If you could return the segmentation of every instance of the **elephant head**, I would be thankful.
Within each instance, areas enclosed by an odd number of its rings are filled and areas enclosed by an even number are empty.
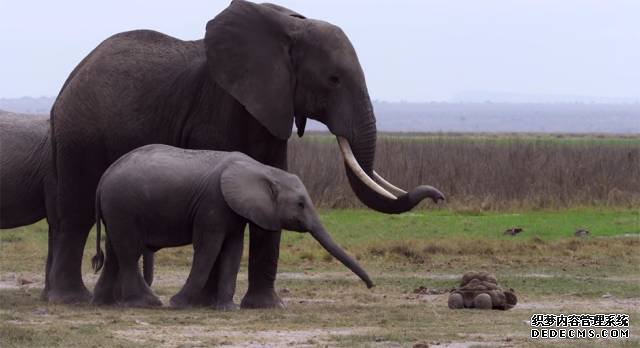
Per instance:
[[[238,154],[241,158],[228,165],[223,171],[220,178],[220,188],[229,207],[237,214],[258,225],[266,230],[275,231],[282,229],[301,232],[308,232],[332,255],[362,279],[369,289],[374,286],[366,272],[358,263],[334,242],[329,234],[324,228],[304,186],[298,177],[285,171],[264,165],[242,154]]]
[[[294,119],[301,137],[307,117],[323,122],[337,138],[345,160],[347,175],[353,191],[364,204],[376,210],[387,213],[399,213],[408,211],[425,198],[431,198],[435,202],[444,198],[443,194],[432,186],[423,185],[407,192],[389,183],[373,170],[376,145],[376,122],[364,75],[355,51],[347,37],[339,27],[322,21],[309,19],[288,9],[273,4],[256,4],[241,0],[235,0],[222,12],[207,24],[205,40],[208,64],[213,80],[237,100],[272,134],[281,139],[286,139],[290,136]]]

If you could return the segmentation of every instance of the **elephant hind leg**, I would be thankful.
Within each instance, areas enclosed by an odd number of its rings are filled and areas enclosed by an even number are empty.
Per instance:
[[[90,301],[92,296],[83,283],[81,273],[82,258],[87,237],[93,222],[90,218],[86,219],[75,218],[71,220],[59,219],[59,225],[52,232],[55,236],[52,243],[53,251],[49,257],[51,257],[49,273],[47,277],[49,284],[47,295],[49,302],[58,303],[86,303]]]
[[[46,217],[48,225],[48,247],[46,264],[45,269],[45,286],[41,295],[41,299],[47,301],[50,288],[50,276],[53,259],[54,245],[54,240],[56,236],[56,232],[58,223],[58,219],[56,211],[56,188],[52,178],[47,178],[45,186],[45,197]]]
[[[48,235],[48,247],[46,263],[45,270],[45,285],[40,298],[45,301],[48,301],[49,297],[50,286],[50,282],[49,278],[50,276],[51,268],[53,257],[53,246],[54,240],[51,222],[49,222]]]
[[[137,257],[124,257],[119,259],[120,269],[120,275],[119,280],[121,292],[121,298],[120,303],[126,307],[153,307],[160,306],[163,304],[148,286],[141,273],[137,261]]]
[[[118,263],[118,285],[120,292],[119,296],[116,292],[116,298],[124,307],[150,307],[161,306],[162,304],[158,297],[154,294],[145,281],[140,270],[139,261],[143,248],[137,237],[143,235],[137,231],[130,231],[134,224],[123,219],[122,223],[116,223],[106,226],[112,235],[109,239]],[[119,289],[115,288],[115,292]]]
[[[84,248],[87,237],[95,221],[94,208],[95,193],[98,181],[109,163],[102,158],[94,146],[86,141],[94,141],[93,137],[87,137],[86,128],[79,127],[75,129],[67,127],[69,132],[65,132],[64,139],[60,139],[60,134],[52,133],[52,140],[56,150],[53,154],[56,165],[55,195],[51,195],[56,201],[55,208],[52,212],[57,224],[53,231],[54,236],[53,249],[50,271],[48,276],[49,284],[48,298],[50,302],[62,302],[66,303],[89,302],[92,296],[85,286],[82,280],[81,269]],[[58,113],[55,118],[56,123],[64,122]],[[74,124],[67,123],[67,126],[76,126]]]
[[[118,261],[110,242],[108,238],[105,244],[106,254],[105,265],[96,284],[92,301],[93,304],[98,305],[110,305],[115,304],[116,300],[120,297],[119,279],[119,268]]]

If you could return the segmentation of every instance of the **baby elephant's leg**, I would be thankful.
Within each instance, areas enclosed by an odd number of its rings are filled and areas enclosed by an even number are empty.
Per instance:
[[[226,268],[229,266],[221,267],[221,259],[227,260],[229,253],[225,251],[228,249],[227,240],[229,237],[228,233],[220,254],[221,254],[216,261],[201,295],[202,302],[197,304],[201,306],[216,306],[217,300],[218,285],[221,272],[221,268]],[[243,221],[235,221],[231,222],[239,224],[238,229],[239,233],[244,234],[246,223]],[[241,257],[242,251],[242,244],[241,244],[238,256],[238,261]],[[230,292],[235,293],[235,288]],[[236,239],[230,238],[231,242]],[[232,229],[230,233],[235,233]],[[238,262],[238,268],[239,266],[239,261]]]
[[[138,240],[139,236],[143,235],[141,229],[130,227],[135,225],[135,221],[117,221],[107,226],[111,234],[110,241],[118,261],[119,285],[121,289],[121,298],[118,299],[122,305],[130,307],[148,307],[161,306],[162,304],[158,297],[154,294],[145,281],[140,270],[138,262],[143,250],[141,240]]]
[[[179,292],[170,299],[171,306],[179,308],[188,307],[199,306],[210,301],[202,297],[207,295],[204,291],[215,262],[219,254],[225,239],[225,233],[209,221],[202,219],[194,223],[193,240],[194,253],[191,271],[185,284]],[[213,227],[217,231],[212,231]]]
[[[234,227],[234,231],[229,231],[219,258],[217,262],[217,281],[216,302],[215,307],[219,310],[234,310],[239,309],[239,306],[233,302],[236,287],[237,275],[240,265],[243,250],[244,224],[242,226]]]
[[[118,283],[118,271],[119,267],[116,255],[107,237],[107,241],[105,242],[106,256],[104,267],[96,284],[93,296],[92,303],[98,305],[109,305],[114,304],[119,296],[120,288],[115,288]],[[117,289],[118,294],[114,293]]]

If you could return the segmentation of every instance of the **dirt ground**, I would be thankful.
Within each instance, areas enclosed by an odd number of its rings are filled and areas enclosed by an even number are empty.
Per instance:
[[[516,237],[504,236],[503,230],[488,222],[486,231],[476,232],[486,220],[495,217],[459,215],[443,218],[442,228],[451,227],[446,233],[430,232],[423,216],[396,218],[389,217],[384,220],[356,219],[353,213],[338,212],[336,222],[331,215],[324,217],[335,237],[365,268],[376,286],[370,289],[338,262],[325,255],[310,238],[290,233],[283,238],[276,286],[287,308],[283,309],[222,312],[207,308],[177,310],[167,307],[170,297],[178,291],[188,276],[193,252],[191,247],[163,249],[157,253],[153,290],[166,306],[153,309],[50,304],[40,299],[47,246],[46,224],[40,223],[27,228],[3,232],[0,236],[0,347],[204,347],[217,346],[240,347],[479,347],[509,347],[558,345],[575,347],[592,346],[640,347],[640,215],[581,213],[575,218],[585,222],[593,214],[598,222],[592,238],[557,237],[571,226],[563,223],[564,215],[542,219],[549,222],[536,228],[526,226],[528,235]],[[546,340],[530,338],[532,314],[596,314],[623,313],[629,315],[629,339],[580,339]],[[447,306],[448,293],[467,271],[487,271],[496,275],[501,285],[515,289],[519,303],[509,311],[450,310]],[[85,249],[83,279],[91,291],[98,277],[90,270],[90,259],[96,250],[92,233]],[[247,288],[247,246],[245,249],[235,299],[239,303]],[[469,226],[462,223],[459,234],[447,221],[468,220]],[[403,230],[409,237],[397,240],[395,231]],[[379,225],[385,228],[377,233],[370,232]]]
[[[547,344],[529,338],[531,314],[536,313],[625,313],[631,316],[631,339],[603,341],[596,343],[617,346],[640,346],[640,332],[635,324],[640,318],[640,294],[619,296],[607,294],[596,297],[584,297],[577,293],[567,293],[556,296],[541,296],[536,294],[518,293],[519,301],[514,309],[507,311],[449,310],[447,306],[448,289],[457,283],[459,274],[409,272],[392,274],[374,273],[377,287],[369,291],[348,272],[308,272],[283,272],[279,274],[280,294],[287,305],[287,310],[242,310],[234,312],[219,312],[209,309],[174,310],[167,307],[156,309],[136,309],[83,306],[50,305],[37,298],[43,285],[41,275],[27,272],[19,273],[7,272],[0,274],[0,311],[3,346],[84,346],[203,347],[217,345],[232,347],[269,347],[364,346],[383,347],[427,345],[431,347],[474,347],[481,346],[504,347]],[[160,270],[153,287],[164,303],[179,289],[187,275],[186,271]],[[610,282],[614,284],[638,284],[638,273],[612,277],[588,278],[593,282]],[[526,282],[559,278],[555,274],[528,273],[505,278],[517,277]],[[578,340],[558,340],[552,343],[575,346],[587,343]],[[90,289],[96,280],[96,275],[86,273],[85,278]],[[247,283],[240,281],[238,294],[243,294]],[[426,291],[415,292],[414,284],[421,284]],[[562,277],[585,278],[579,275]],[[238,279],[246,279],[244,272]]]

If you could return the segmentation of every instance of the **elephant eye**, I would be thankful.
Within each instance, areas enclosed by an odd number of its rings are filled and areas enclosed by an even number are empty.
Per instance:
[[[340,80],[338,76],[332,75],[331,75],[329,79],[331,83],[335,85],[339,85],[340,84]]]
[[[298,206],[300,209],[304,209],[304,203],[302,202],[298,202]]]

